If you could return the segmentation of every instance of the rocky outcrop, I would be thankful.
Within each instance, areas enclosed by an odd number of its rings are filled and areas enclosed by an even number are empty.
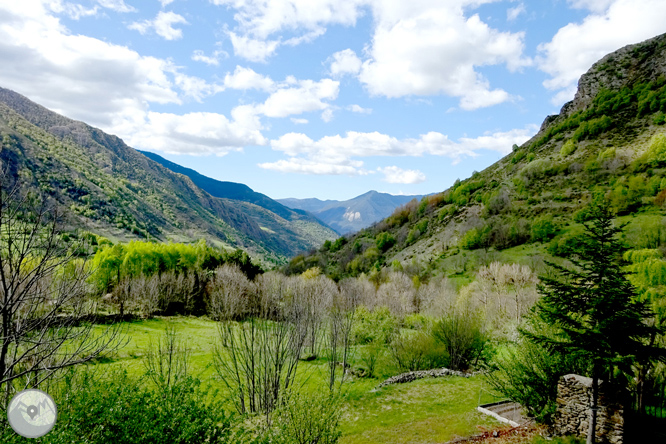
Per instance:
[[[557,410],[555,415],[553,428],[556,435],[575,435],[587,438],[590,416],[590,408],[592,396],[592,379],[578,375],[569,374],[561,378],[558,384]],[[622,444],[624,431],[624,411],[619,402],[614,398],[617,394],[604,393],[604,383],[599,384],[599,394],[596,431],[596,442],[610,444]]]
[[[435,369],[418,371],[412,371],[404,373],[388,378],[377,387],[378,388],[393,384],[406,383],[425,378],[434,378],[448,376],[471,377],[479,372],[469,373],[443,368],[439,369]]]

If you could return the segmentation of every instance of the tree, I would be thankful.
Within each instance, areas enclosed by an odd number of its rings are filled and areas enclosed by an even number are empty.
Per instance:
[[[612,378],[615,369],[629,375],[632,363],[641,358],[647,358],[666,360],[665,350],[645,344],[660,331],[646,322],[654,315],[645,303],[637,299],[636,291],[627,278],[627,272],[622,270],[620,260],[623,246],[617,237],[623,229],[615,226],[608,204],[596,199],[589,210],[590,218],[586,223],[577,257],[572,258],[575,269],[549,264],[560,272],[560,278],[541,277],[543,284],[537,287],[542,296],[535,307],[535,316],[555,328],[557,333],[553,336],[527,331],[522,332],[529,338],[555,352],[573,355],[590,363],[592,368],[593,392],[587,442],[594,443],[595,437],[599,377]]]
[[[91,270],[86,261],[75,257],[81,245],[69,245],[64,241],[60,230],[62,218],[57,209],[38,196],[22,191],[18,182],[8,187],[10,177],[0,170],[0,391],[4,391],[6,404],[14,390],[38,386],[60,369],[89,361],[118,345],[120,337],[119,327],[112,326],[102,332],[96,331],[86,317],[94,314],[95,304],[90,301],[87,280]]]

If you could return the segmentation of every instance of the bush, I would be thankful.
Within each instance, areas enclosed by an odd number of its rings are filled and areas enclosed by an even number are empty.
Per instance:
[[[64,381],[62,393],[53,393],[58,409],[58,425],[40,441],[44,443],[59,444],[78,442],[107,444],[108,443],[149,444],[168,443],[234,443],[240,440],[240,432],[234,432],[231,417],[225,413],[220,402],[214,401],[215,395],[202,387],[197,379],[189,378],[174,386],[168,392],[149,389],[146,378],[130,378],[125,371],[116,371],[104,378],[95,376],[92,372],[68,373]],[[9,427],[4,427],[0,439],[3,443],[24,443],[24,439],[13,433]]]
[[[532,224],[531,231],[532,240],[540,242],[545,242],[549,240],[557,231],[557,227],[553,219],[553,215],[549,215],[540,217]]]
[[[355,344],[367,344],[373,342],[378,342],[384,344],[389,343],[398,330],[398,322],[387,307],[379,307],[372,311],[370,311],[363,306],[356,308],[354,316],[355,321],[352,330],[352,337]]]
[[[446,349],[440,344],[438,344],[434,337],[427,331],[419,331],[417,332],[406,332],[400,335],[395,335],[389,346],[389,351],[397,368],[402,372],[421,370],[425,370],[447,366],[450,362]]]
[[[572,154],[577,148],[576,144],[573,139],[570,139],[566,142],[565,142],[560,150],[560,154],[562,157],[566,157]]]
[[[340,436],[339,424],[341,415],[340,400],[335,394],[326,390],[321,390],[307,393],[292,392],[287,396],[283,406],[276,410],[274,418],[274,427],[270,434],[271,436],[270,442],[276,444],[336,444]]]
[[[378,249],[382,252],[384,252],[391,248],[397,242],[394,236],[387,232],[380,232],[376,237],[376,245]]]
[[[469,250],[477,249],[482,247],[482,240],[483,236],[481,231],[476,228],[472,228],[466,232],[460,240],[459,244],[460,248],[464,249]]]
[[[444,317],[434,325],[432,335],[445,348],[450,367],[457,370],[464,370],[477,363],[483,352],[489,339],[484,330],[480,317],[473,313],[468,311],[456,311]]]

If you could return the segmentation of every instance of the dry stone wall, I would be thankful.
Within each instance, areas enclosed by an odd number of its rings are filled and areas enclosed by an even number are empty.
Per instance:
[[[555,433],[559,435],[575,435],[587,438],[590,416],[590,408],[592,397],[592,379],[578,375],[569,374],[561,378],[558,384],[557,410],[555,415],[554,428]],[[600,380],[596,433],[596,442],[610,444],[623,444],[624,412],[621,405],[610,396],[615,394],[605,394],[603,385]]]

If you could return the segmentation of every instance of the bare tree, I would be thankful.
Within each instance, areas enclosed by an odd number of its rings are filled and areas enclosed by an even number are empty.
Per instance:
[[[170,389],[181,381],[186,378],[188,374],[190,351],[183,340],[179,339],[176,329],[173,325],[167,325],[163,335],[156,343],[150,342],[144,360],[144,365],[147,371],[147,374],[160,390],[166,391]]]
[[[54,375],[60,369],[89,361],[119,345],[120,331],[119,326],[110,326],[104,332],[94,331],[88,317],[96,312],[96,305],[89,297],[89,288],[86,281],[91,271],[87,262],[76,257],[81,245],[67,245],[60,236],[61,216],[56,209],[38,196],[21,192],[18,182],[8,188],[9,177],[0,171],[0,390],[4,390],[6,403],[14,390],[37,386]]]
[[[225,264],[216,270],[214,275],[208,285],[208,311],[215,320],[241,320],[251,311],[251,307],[253,296],[256,290],[253,283],[249,281],[244,273],[235,265]]]

